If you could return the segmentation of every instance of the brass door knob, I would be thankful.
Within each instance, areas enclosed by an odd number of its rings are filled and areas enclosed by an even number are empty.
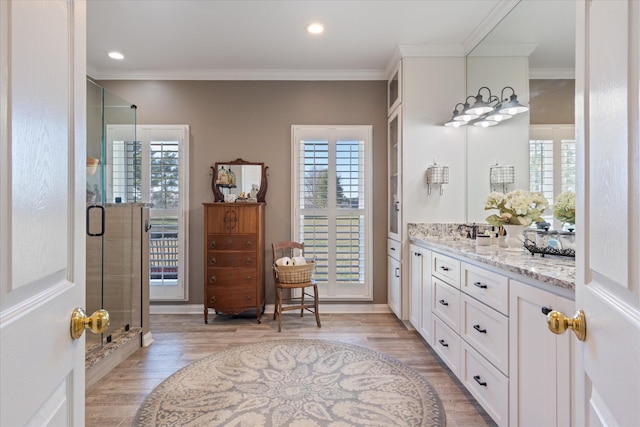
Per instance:
[[[556,311],[550,311],[547,315],[547,321],[549,330],[555,334],[563,334],[568,329],[572,329],[580,341],[585,341],[586,337],[586,318],[585,314],[582,310],[578,310],[571,318],[566,317],[563,313]]]
[[[93,334],[100,334],[106,331],[110,324],[110,318],[109,314],[106,310],[102,309],[95,311],[92,315],[88,317],[83,308],[77,308],[72,312],[70,328],[71,335],[73,339],[79,339],[83,334],[85,329],[89,329]]]

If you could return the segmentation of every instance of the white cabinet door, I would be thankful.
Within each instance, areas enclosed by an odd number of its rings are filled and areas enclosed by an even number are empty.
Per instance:
[[[398,318],[402,319],[401,306],[401,298],[400,265],[400,261],[388,255],[388,277],[387,281],[388,285],[388,305],[392,311]]]
[[[576,103],[577,191],[576,308],[584,310],[586,318],[586,340],[577,344],[577,412],[576,426],[637,426],[640,421],[640,214],[640,89],[640,2],[633,0],[589,0],[577,4],[576,71]]]
[[[410,315],[409,319],[412,326],[419,331],[421,326],[423,311],[424,311],[421,306],[422,298],[422,288],[423,266],[422,260],[423,256],[422,250],[418,247],[414,245],[410,245],[410,294],[409,298],[410,302]]]
[[[411,274],[410,279],[410,323],[431,346],[432,344],[432,330],[433,328],[431,316],[431,279],[430,274],[431,252],[416,245],[410,245],[410,270]]]
[[[570,426],[572,401],[571,384],[572,338],[567,334],[559,336],[550,333],[547,326],[547,318],[542,309],[573,313],[574,302],[511,279],[510,284],[510,378],[510,425],[523,427],[554,426]]]
[[[85,303],[85,270],[86,144],[86,35],[85,2],[69,0],[12,1],[2,0],[0,6],[0,208],[0,426],[84,426],[85,338],[74,340],[70,334],[70,320],[73,309]]]

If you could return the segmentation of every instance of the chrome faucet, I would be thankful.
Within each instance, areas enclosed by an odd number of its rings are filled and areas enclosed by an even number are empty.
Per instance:
[[[467,231],[467,238],[475,240],[477,236],[478,226],[477,224],[473,223],[471,225],[465,224],[460,224],[458,227],[458,231],[465,230]]]

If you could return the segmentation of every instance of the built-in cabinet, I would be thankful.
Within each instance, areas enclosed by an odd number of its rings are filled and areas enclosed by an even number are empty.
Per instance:
[[[387,298],[388,305],[395,315],[399,317],[401,316],[402,299],[400,275],[401,269],[401,247],[400,243],[392,239],[388,239],[387,252],[388,263],[387,276],[388,289]]]
[[[388,124],[387,134],[388,154],[388,237],[408,255],[409,251],[407,228],[409,222],[451,221],[464,222],[464,213],[460,209],[459,194],[465,192],[465,146],[463,130],[447,128],[441,125],[451,114],[442,110],[441,104],[454,105],[457,99],[465,99],[465,62],[463,57],[441,55],[437,57],[402,56],[389,75],[387,92]],[[409,302],[410,264],[404,257],[399,259],[388,256],[388,294],[397,299],[389,301],[390,308],[400,319],[408,324],[410,312]],[[449,165],[452,175],[444,196],[428,196],[425,175],[426,169],[435,160],[440,164]],[[398,277],[394,273],[400,262]]]
[[[236,314],[253,309],[259,322],[265,306],[264,259],[264,203],[204,203],[205,244],[204,277],[204,321],[208,323],[208,309],[214,309],[217,313]]]
[[[548,331],[545,313],[554,310],[571,313],[574,306],[573,301],[519,280],[515,274],[495,268],[489,269],[463,258],[458,258],[411,243],[410,322],[499,426],[571,426],[571,378],[572,342],[569,334],[558,336]],[[419,326],[426,319],[430,319],[430,328]],[[430,298],[424,298],[425,289],[430,293]],[[427,253],[431,259],[425,261]]]

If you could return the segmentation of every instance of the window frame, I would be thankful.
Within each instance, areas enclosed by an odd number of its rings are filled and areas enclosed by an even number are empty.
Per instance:
[[[333,162],[333,168],[329,167],[328,182],[336,182],[336,141],[358,140],[363,142],[364,182],[364,208],[358,209],[364,217],[364,229],[362,238],[363,242],[361,251],[365,265],[363,269],[364,275],[361,284],[340,284],[330,279],[335,272],[335,265],[329,267],[329,279],[326,283],[319,283],[320,298],[324,300],[341,301],[373,301],[373,256],[372,252],[373,242],[373,141],[371,125],[291,125],[291,169],[292,173],[291,188],[291,235],[293,241],[300,241],[300,234],[301,218],[305,210],[301,207],[299,186],[304,178],[304,174],[299,168],[301,141],[308,140],[323,140],[329,143],[329,155]],[[340,208],[336,206],[328,213],[329,227],[336,227],[335,219],[342,213],[346,215],[356,213],[353,208]],[[336,228],[328,234],[328,249],[329,259],[336,260],[335,240]],[[330,185],[328,197],[335,199],[335,189]]]
[[[180,201],[178,209],[168,209],[177,213],[178,219],[178,268],[178,274],[175,284],[171,282],[164,284],[152,283],[151,275],[149,275],[150,301],[188,301],[189,297],[189,247],[188,243],[189,215],[189,125],[136,125],[136,141],[142,145],[143,159],[145,155],[144,151],[149,149],[153,142],[172,141],[178,141],[179,163],[179,187]],[[105,180],[107,194],[113,194],[113,162],[112,155],[114,148],[114,141],[119,141],[118,136],[122,134],[124,130],[123,125],[107,125],[106,140],[106,148],[108,155],[107,162],[110,166]],[[135,202],[150,203],[150,180],[142,180],[141,184],[140,199]],[[150,163],[144,161],[141,165],[141,175],[150,177]],[[150,205],[149,210],[150,220],[154,214],[154,208]],[[129,131],[132,126],[126,126]],[[147,268],[151,268],[150,261]]]

